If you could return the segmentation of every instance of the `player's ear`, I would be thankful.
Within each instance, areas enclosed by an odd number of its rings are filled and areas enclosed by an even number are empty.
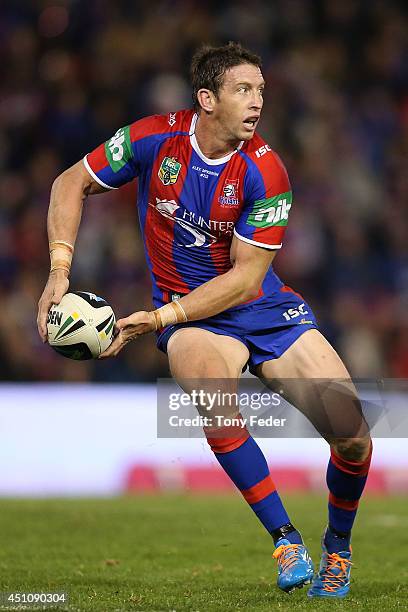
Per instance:
[[[197,99],[201,107],[205,112],[209,113],[213,112],[216,100],[214,94],[211,90],[207,89],[200,89],[197,93]]]

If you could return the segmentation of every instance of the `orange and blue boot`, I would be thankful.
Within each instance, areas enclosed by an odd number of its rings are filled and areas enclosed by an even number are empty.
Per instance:
[[[281,538],[276,543],[276,549],[272,556],[278,561],[278,573],[277,586],[285,592],[290,593],[297,588],[301,588],[305,585],[311,583],[314,573],[313,564],[309,554],[306,548],[303,544],[291,544],[286,538]]]
[[[337,552],[329,553],[323,542],[322,547],[323,551],[320,565],[319,572],[314,579],[311,587],[308,592],[308,597],[344,598],[350,590],[351,556],[351,546],[346,550]]]

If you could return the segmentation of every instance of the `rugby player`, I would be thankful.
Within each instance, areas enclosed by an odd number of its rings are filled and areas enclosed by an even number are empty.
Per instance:
[[[331,446],[326,478],[329,491],[328,524],[323,537],[323,552],[319,570],[313,578],[313,563],[277,492],[261,449],[244,426],[224,432],[205,431],[209,444],[219,462],[274,540],[278,568],[278,586],[287,593],[314,580],[308,594],[313,597],[343,597],[349,591],[351,563],[351,531],[370,465],[372,444],[356,393],[344,364],[319,330],[312,310],[302,297],[283,284],[273,271],[272,263],[282,244],[292,202],[291,187],[282,160],[256,132],[263,105],[264,82],[260,58],[234,42],[221,47],[204,47],[195,54],[191,68],[194,108],[164,115],[147,117],[118,130],[116,134],[58,177],[53,184],[48,219],[51,260],[50,276],[39,302],[38,327],[43,341],[47,341],[46,318],[50,305],[57,304],[68,289],[70,267],[85,197],[118,187],[138,177],[138,210],[148,266],[152,274],[154,311],[139,311],[117,321],[115,339],[102,358],[115,357],[128,342],[143,334],[156,332],[158,347],[167,353],[172,376],[186,389],[186,380],[223,380],[228,391],[237,390],[242,371],[246,366],[272,389],[283,388],[287,398],[306,415]],[[339,389],[321,381],[343,381]]]

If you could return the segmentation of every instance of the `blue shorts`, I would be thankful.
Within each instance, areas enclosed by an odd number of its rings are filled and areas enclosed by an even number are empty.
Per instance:
[[[271,296],[263,297],[255,302],[231,309],[209,318],[170,326],[165,328],[157,337],[157,345],[159,349],[166,353],[168,341],[173,333],[180,328],[194,327],[208,330],[214,333],[228,336],[238,339],[248,348],[250,355],[248,363],[250,372],[254,374],[257,366],[265,361],[279,358],[306,330],[318,328],[315,317],[310,307],[299,294],[285,290],[278,290]]]

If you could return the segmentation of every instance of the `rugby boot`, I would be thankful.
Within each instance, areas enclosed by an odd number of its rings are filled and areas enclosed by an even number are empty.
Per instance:
[[[346,596],[350,588],[351,558],[351,549],[335,553],[329,553],[323,543],[322,547],[323,551],[318,575],[314,579],[311,587],[308,592],[308,597],[313,597],[342,598]]]
[[[280,538],[276,544],[276,549],[272,556],[278,561],[278,573],[277,586],[284,591],[288,593],[307,584],[311,583],[314,571],[312,561],[306,548],[303,544],[291,544],[286,538]]]

